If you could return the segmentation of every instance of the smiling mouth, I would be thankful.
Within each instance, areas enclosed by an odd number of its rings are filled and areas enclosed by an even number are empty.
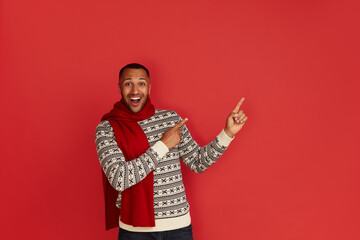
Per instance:
[[[141,99],[141,97],[132,97],[130,98],[129,98],[131,103],[134,105],[138,105]]]

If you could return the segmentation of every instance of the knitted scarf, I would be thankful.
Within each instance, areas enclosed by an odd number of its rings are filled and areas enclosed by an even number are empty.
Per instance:
[[[105,206],[106,230],[119,226],[119,215],[122,222],[129,225],[143,227],[155,227],[153,185],[153,172],[149,173],[143,180],[131,187],[121,192],[121,201],[120,212],[116,205],[116,200],[119,193],[110,184],[103,171],[103,183],[105,199]],[[116,103],[111,111],[103,116],[101,120],[108,120],[113,129],[117,143],[123,154],[127,162],[140,156],[150,147],[146,136],[139,124],[136,122],[144,120],[154,115],[155,109],[148,97],[146,104],[140,112],[134,113],[128,109],[122,100]]]

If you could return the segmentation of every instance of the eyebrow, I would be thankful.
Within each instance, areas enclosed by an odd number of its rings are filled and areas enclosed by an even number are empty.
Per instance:
[[[131,78],[126,78],[122,81],[130,80],[134,80]],[[139,80],[145,80],[146,82],[146,78],[139,78]]]

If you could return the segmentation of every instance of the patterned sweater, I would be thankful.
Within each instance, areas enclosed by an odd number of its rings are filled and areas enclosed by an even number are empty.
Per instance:
[[[182,130],[180,143],[169,151],[165,144],[160,140],[164,132],[172,127],[181,120],[180,116],[173,111],[163,110],[156,110],[153,116],[145,120],[138,122],[146,135],[150,146],[148,150],[137,158],[127,162],[117,144],[113,130],[109,122],[105,120],[99,123],[96,129],[95,139],[98,157],[102,168],[112,186],[120,192],[132,186],[144,179],[151,171],[154,171],[154,203],[155,227],[134,227],[123,223],[119,219],[119,226],[124,229],[131,231],[162,231],[176,229],[190,225],[189,203],[186,198],[184,184],[183,184],[179,158],[193,171],[197,173],[202,173],[215,162],[223,153],[233,138],[227,136],[224,130],[211,142],[208,145],[201,147],[194,141],[185,125],[180,128]],[[121,194],[119,193],[116,205],[119,209],[121,200]]]

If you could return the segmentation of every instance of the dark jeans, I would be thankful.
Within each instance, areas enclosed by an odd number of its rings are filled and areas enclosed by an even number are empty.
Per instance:
[[[157,232],[132,232],[119,228],[118,240],[193,240],[192,227],[193,229],[192,225],[188,225],[190,226],[183,228],[174,230]]]

